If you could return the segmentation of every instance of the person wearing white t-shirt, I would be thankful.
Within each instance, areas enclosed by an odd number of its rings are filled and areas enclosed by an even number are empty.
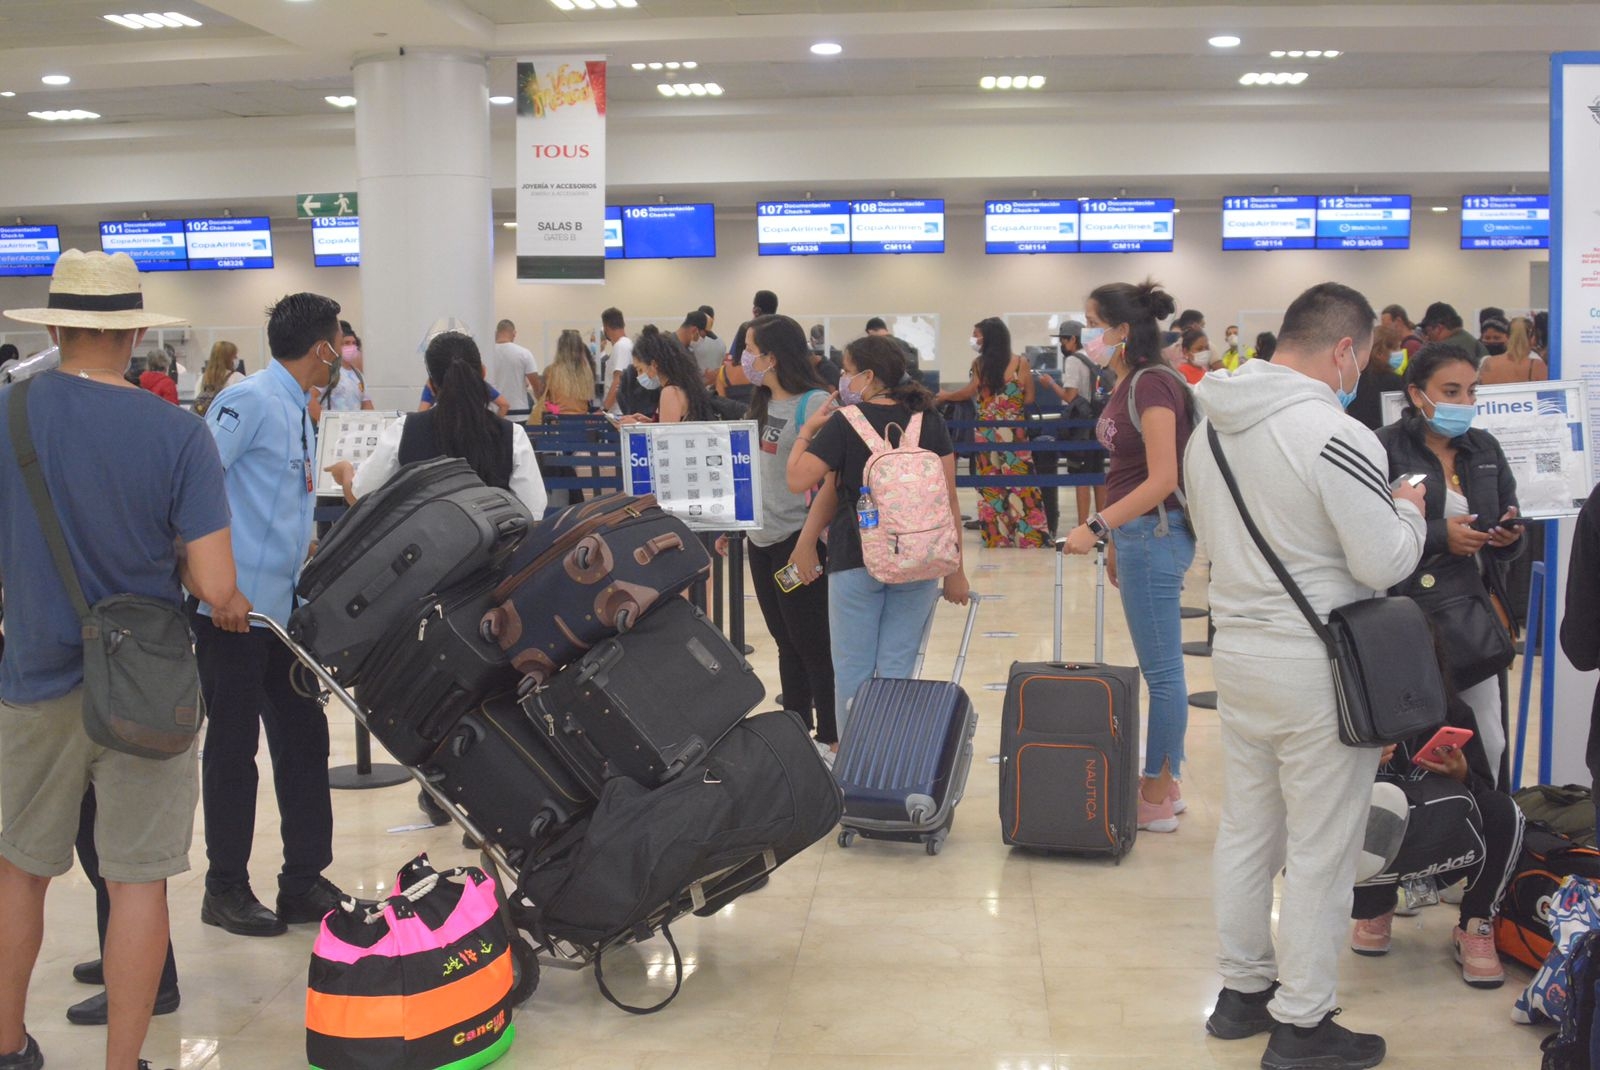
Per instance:
[[[601,380],[607,385],[602,407],[610,412],[614,407],[623,372],[633,364],[633,341],[627,336],[624,315],[619,309],[613,307],[602,311],[602,326],[604,331],[605,347],[602,352]]]
[[[497,324],[494,348],[486,354],[485,364],[488,382],[512,403],[514,408],[525,408],[531,405],[531,398],[536,397],[543,391],[537,359],[531,351],[516,343],[516,327],[510,319],[503,319]]]

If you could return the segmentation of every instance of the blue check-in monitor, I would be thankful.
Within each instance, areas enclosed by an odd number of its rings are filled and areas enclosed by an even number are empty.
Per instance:
[[[849,254],[851,250],[851,211],[849,201],[800,201],[796,202],[763,202],[757,204],[757,232],[758,254],[766,256],[819,255]]]
[[[618,206],[607,206],[605,210],[604,229],[604,246],[606,259],[624,259],[624,246],[622,228],[622,208]]]
[[[359,216],[341,217],[315,217],[311,220],[314,266],[319,267],[360,266],[360,239]]]
[[[1222,226],[1222,249],[1227,250],[1255,250],[1314,249],[1316,244],[1317,198],[1313,196],[1231,196],[1223,199]]]
[[[1172,252],[1174,239],[1175,201],[1170,198],[1144,199],[1103,198],[1081,200],[1080,249],[1086,253],[1127,252]]]
[[[945,249],[945,229],[944,200],[876,200],[851,202],[851,249],[857,254],[902,253],[943,253]]]
[[[121,252],[130,256],[142,272],[187,270],[189,266],[185,228],[183,220],[133,220],[113,222],[101,222],[100,229],[102,250],[108,254]]]
[[[1317,207],[1317,248],[1323,250],[1361,250],[1408,249],[1410,245],[1412,201],[1410,195],[1333,195],[1319,197]]]
[[[272,234],[268,217],[226,217],[210,219],[192,219],[184,221],[191,270],[271,269],[274,265]]]
[[[1079,250],[1080,202],[1075,199],[1051,200],[989,200],[985,205],[985,252],[991,254],[1075,253]]]
[[[0,226],[0,276],[49,276],[61,252],[58,229],[55,225],[21,225],[17,226]]]
[[[1462,198],[1461,225],[1461,248],[1467,250],[1490,249],[1548,249],[1550,237],[1550,208],[1548,195],[1469,195]]]
[[[716,256],[715,207],[709,203],[625,206],[621,207],[623,255],[626,259],[712,258]]]

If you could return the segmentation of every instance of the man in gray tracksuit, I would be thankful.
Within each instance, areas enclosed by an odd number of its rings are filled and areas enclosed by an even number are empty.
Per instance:
[[[1228,1040],[1273,1031],[1262,1065],[1269,1070],[1313,1067],[1341,1070],[1375,1066],[1385,1055],[1381,1037],[1353,1033],[1333,1022],[1338,956],[1350,914],[1354,874],[1380,751],[1341,745],[1331,670],[1325,649],[1249,536],[1200,427],[1185,458],[1185,482],[1194,530],[1212,564],[1210,603],[1216,626],[1214,660],[1224,752],[1225,796],[1213,867],[1223,990],[1207,1030]],[[1249,361],[1231,375],[1207,375],[1196,391],[1261,532],[1323,619],[1335,607],[1372,597],[1409,576],[1424,551],[1425,530],[1420,489],[1389,489],[1385,453],[1374,434],[1343,411],[1359,385],[1376,317],[1365,297],[1347,287],[1327,282],[1302,294],[1287,311],[1273,362]],[[1286,868],[1275,950],[1272,933],[1274,878]]]

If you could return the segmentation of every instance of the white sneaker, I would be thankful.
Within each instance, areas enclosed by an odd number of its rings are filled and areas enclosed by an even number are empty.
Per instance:
[[[830,745],[813,739],[813,742],[818,751],[820,757],[830,770],[834,767],[836,752],[832,750]]]

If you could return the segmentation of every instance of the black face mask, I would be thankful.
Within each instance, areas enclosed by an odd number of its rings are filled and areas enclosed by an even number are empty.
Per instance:
[[[1505,353],[1507,349],[1507,343],[1484,343],[1487,351],[1490,355],[1501,355]]]

